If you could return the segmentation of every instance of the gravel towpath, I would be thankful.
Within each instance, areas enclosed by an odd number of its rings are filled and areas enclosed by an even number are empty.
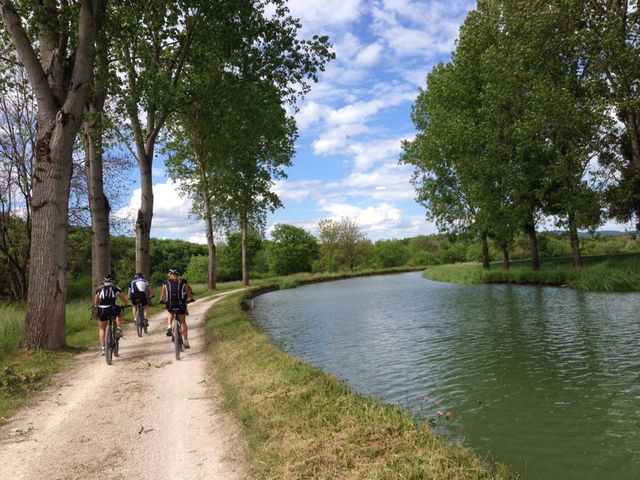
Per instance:
[[[239,428],[230,416],[221,410],[219,389],[213,378],[205,349],[204,314],[224,293],[197,301],[189,306],[190,314],[187,318],[191,348],[183,353],[179,362],[175,360],[171,341],[166,335],[166,312],[150,317],[149,333],[139,338],[132,327],[127,328],[120,344],[120,354],[109,367],[96,350],[78,355],[71,366],[56,376],[52,385],[14,415],[6,425],[0,427],[0,479],[50,480],[89,479],[218,479],[231,480],[247,478],[242,461],[243,440]],[[125,316],[132,318],[130,309]]]

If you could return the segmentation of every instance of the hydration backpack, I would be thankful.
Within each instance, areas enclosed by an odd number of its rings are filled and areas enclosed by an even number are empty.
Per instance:
[[[165,283],[167,294],[167,309],[178,308],[186,308],[186,287],[187,281],[183,279],[168,279]]]

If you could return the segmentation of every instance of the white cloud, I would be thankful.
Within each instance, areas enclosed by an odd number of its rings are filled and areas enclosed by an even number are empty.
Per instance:
[[[312,144],[315,154],[333,153],[337,153],[343,150],[348,144],[353,136],[368,131],[366,126],[358,124],[354,124],[350,125],[342,125],[325,132],[316,140]]]
[[[203,222],[194,220],[188,216],[192,204],[188,197],[179,195],[178,186],[171,179],[164,183],[153,184],[154,202],[151,236],[157,238],[169,238],[196,241],[191,239],[202,239],[205,231]],[[128,204],[113,215],[119,218],[130,219],[134,222],[141,204],[141,189],[139,188],[133,191]],[[197,243],[206,243],[206,236],[203,241]]]
[[[360,171],[365,170],[369,168],[380,161],[392,159],[397,160],[401,151],[401,141],[406,137],[399,137],[401,138],[379,139],[368,142],[353,144],[350,149],[354,154],[355,170]]]
[[[399,165],[393,162],[389,162],[382,165],[378,168],[368,173],[359,172],[353,173],[338,184],[339,188],[343,189],[350,195],[366,196],[374,200],[399,201],[409,201],[414,199],[416,194],[415,189],[410,183],[411,171],[411,167],[404,165]]]
[[[288,5],[293,15],[300,18],[304,26],[316,27],[321,26],[340,25],[351,22],[356,21],[359,17],[361,13],[361,0],[325,0],[321,1],[299,0],[289,0]]]
[[[369,45],[363,49],[356,55],[355,62],[360,65],[370,66],[376,63],[380,58],[383,47],[378,41]]]
[[[313,193],[318,191],[322,186],[322,182],[319,180],[310,180],[294,182],[286,180],[276,181],[272,190],[275,192],[284,204],[292,204],[311,199],[313,197]]]

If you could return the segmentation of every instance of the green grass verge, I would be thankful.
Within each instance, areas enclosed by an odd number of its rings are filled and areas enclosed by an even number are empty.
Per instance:
[[[223,391],[226,406],[240,422],[248,442],[248,456],[255,478],[281,480],[306,478],[323,479],[492,479],[517,478],[503,467],[484,460],[469,449],[459,444],[449,444],[430,430],[426,422],[417,423],[409,411],[353,392],[337,379],[308,364],[295,359],[272,345],[266,335],[260,333],[241,311],[240,304],[246,293],[233,294],[214,305],[207,318],[207,329],[212,363]]]
[[[512,262],[510,270],[503,270],[500,263],[492,263],[490,270],[483,270],[479,263],[465,263],[449,265],[432,266],[424,269],[424,276],[434,280],[470,284],[493,283],[508,283],[565,286],[582,290],[619,292],[628,291],[640,291],[640,254],[621,254],[619,255],[588,256],[583,258],[584,267],[580,270],[574,269],[570,258],[541,259],[541,269],[537,271],[532,270],[529,261],[520,261]]]

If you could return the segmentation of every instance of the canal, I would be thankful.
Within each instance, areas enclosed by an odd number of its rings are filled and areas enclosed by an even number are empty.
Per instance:
[[[416,417],[429,422],[450,441],[463,441],[482,455],[489,455],[520,473],[523,479],[633,479],[640,473],[640,294],[584,292],[560,288],[505,285],[460,285],[430,281],[415,273],[366,277],[323,283],[269,293],[255,298],[252,319],[282,349],[345,381],[352,389],[412,409]]]

